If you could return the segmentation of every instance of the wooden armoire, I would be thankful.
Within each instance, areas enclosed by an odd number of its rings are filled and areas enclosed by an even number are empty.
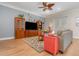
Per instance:
[[[26,37],[25,36],[25,19],[23,18],[15,17],[15,39],[18,39]]]

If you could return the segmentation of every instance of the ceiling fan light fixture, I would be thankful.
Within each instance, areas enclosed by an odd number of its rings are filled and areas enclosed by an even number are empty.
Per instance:
[[[51,11],[47,10],[44,12],[48,13]]]

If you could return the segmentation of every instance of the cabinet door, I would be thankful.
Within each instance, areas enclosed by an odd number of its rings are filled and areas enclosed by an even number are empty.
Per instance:
[[[15,38],[20,39],[20,38],[24,38],[25,36],[25,19],[24,18],[20,18],[16,17],[15,20]]]
[[[28,32],[29,37],[34,35],[33,32],[33,30],[29,30],[29,34]]]
[[[24,38],[25,37],[25,33],[24,30],[16,30],[16,37],[15,35],[16,39]]]
[[[25,30],[25,37],[26,37],[30,36],[27,34],[29,33],[28,30]]]

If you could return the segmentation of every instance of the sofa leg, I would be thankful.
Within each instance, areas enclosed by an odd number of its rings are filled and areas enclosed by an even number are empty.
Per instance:
[[[73,43],[71,40],[71,45]]]
[[[59,51],[62,55],[64,52],[59,50]]]

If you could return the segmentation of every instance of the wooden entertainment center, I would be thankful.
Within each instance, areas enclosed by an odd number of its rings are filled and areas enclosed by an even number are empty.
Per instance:
[[[24,38],[28,37],[37,36],[38,34],[39,29],[42,29],[42,22],[40,21],[35,22],[37,23],[37,30],[26,30],[25,27],[25,22],[26,22],[24,18],[21,18],[15,17],[15,38],[17,39]],[[41,23],[41,24],[40,25],[40,23]]]
[[[38,30],[25,30],[25,37],[30,37],[39,35],[38,34]]]

